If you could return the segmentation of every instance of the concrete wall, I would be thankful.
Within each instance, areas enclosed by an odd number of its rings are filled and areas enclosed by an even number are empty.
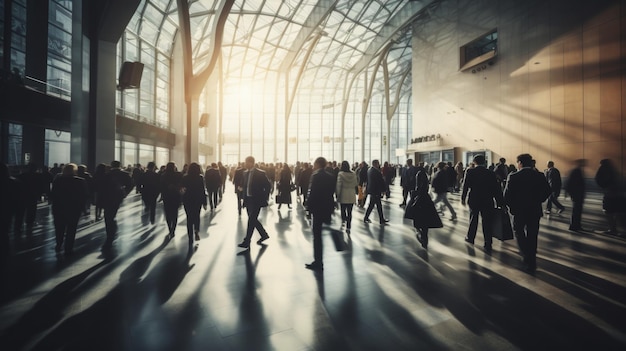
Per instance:
[[[452,0],[443,2],[426,20],[419,20],[414,24],[413,47],[413,136],[441,134],[443,148],[457,147],[468,152],[485,148],[491,150],[495,159],[502,156],[511,164],[519,153],[530,153],[537,161],[538,168],[543,169],[547,160],[553,160],[564,174],[571,168],[573,159],[584,158],[590,160],[586,175],[593,178],[600,159],[611,158],[622,172],[625,164],[623,127],[624,119],[622,100],[626,96],[624,87],[626,23],[624,17],[626,1],[584,1]],[[494,28],[498,29],[498,55],[493,64],[477,73],[459,71],[459,48]]]

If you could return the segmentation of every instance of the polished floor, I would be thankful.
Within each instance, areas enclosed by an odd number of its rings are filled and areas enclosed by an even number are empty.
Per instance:
[[[449,195],[459,217],[454,223],[444,216],[444,228],[431,231],[428,250],[421,249],[409,221],[403,221],[398,186],[394,186],[391,200],[382,202],[391,224],[381,227],[374,212],[371,225],[362,223],[363,210],[355,208],[352,234],[343,232],[337,211],[333,224],[324,229],[325,271],[318,273],[303,268],[312,258],[312,234],[301,204],[295,202],[292,210],[274,205],[261,211],[261,220],[272,238],[245,251],[237,247],[245,232],[247,215],[238,216],[232,186],[215,212],[202,212],[200,242],[189,249],[182,209],[175,238],[166,239],[166,227],[159,207],[156,225],[147,224],[138,195],[128,196],[118,216],[120,234],[111,255],[103,255],[99,249],[104,240],[104,223],[82,218],[74,256],[56,255],[49,207],[39,206],[38,225],[20,236],[11,236],[12,256],[2,267],[0,305],[0,350],[520,350],[626,350],[626,240],[593,231],[605,228],[598,195],[587,198],[582,224],[588,231],[577,233],[567,231],[569,210],[561,216],[544,217],[541,222],[538,269],[534,275],[523,272],[515,241],[495,242],[492,255],[483,252],[481,230],[473,247],[463,241],[468,222],[468,209],[460,205],[459,195]]]

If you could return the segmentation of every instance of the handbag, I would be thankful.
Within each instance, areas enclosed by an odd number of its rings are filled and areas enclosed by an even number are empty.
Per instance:
[[[295,184],[293,183],[291,183],[290,186],[290,188],[289,188],[291,192],[295,191],[297,188]]]
[[[495,208],[492,220],[492,229],[493,237],[502,241],[514,239],[514,235],[509,214],[507,210],[503,208]]]

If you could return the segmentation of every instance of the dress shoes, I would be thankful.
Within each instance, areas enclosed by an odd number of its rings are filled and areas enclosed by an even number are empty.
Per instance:
[[[244,241],[242,242],[239,244],[238,243],[238,247],[244,248],[247,249],[249,248],[249,242]]]
[[[365,221],[363,222],[367,224],[372,222],[371,221],[371,220],[367,218],[366,218],[362,221]]]
[[[389,219],[384,219],[382,220],[381,220],[380,224],[382,225],[386,225],[389,221]]]
[[[270,236],[263,236],[265,237],[261,237],[257,242],[257,244],[261,245],[263,242],[264,241],[270,238],[268,237]]]
[[[315,261],[309,264],[305,264],[305,268],[308,269],[312,270],[319,271],[323,270],[323,264]]]
[[[198,232],[196,232],[195,235],[195,240],[198,241],[200,240],[200,237]]]
[[[491,254],[492,252],[492,246],[490,245],[486,245],[485,244],[484,249],[487,254]]]
[[[465,243],[466,242],[473,245],[474,244],[474,240],[471,239],[467,237],[465,237],[464,241],[465,239]]]

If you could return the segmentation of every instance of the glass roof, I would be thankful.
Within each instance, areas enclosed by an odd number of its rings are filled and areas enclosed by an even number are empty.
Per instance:
[[[333,103],[341,100],[346,86],[366,72],[369,80],[376,71],[376,82],[373,86],[373,93],[382,93],[385,89],[383,69],[375,67],[381,55],[385,56],[392,99],[395,91],[400,88],[400,97],[410,93],[411,83],[411,23],[428,13],[428,8],[436,5],[441,1],[385,0],[235,0],[226,20],[221,48],[222,72],[226,86],[231,81],[263,79],[271,74],[288,74],[293,77],[302,69],[298,94],[315,94],[324,100]],[[142,0],[128,28],[165,54],[170,56],[179,26],[179,18],[177,0]],[[194,75],[201,72],[209,63],[213,48],[212,43],[216,26],[222,7],[227,0],[188,0]],[[353,85],[359,89],[366,89],[367,85],[361,83]]]

